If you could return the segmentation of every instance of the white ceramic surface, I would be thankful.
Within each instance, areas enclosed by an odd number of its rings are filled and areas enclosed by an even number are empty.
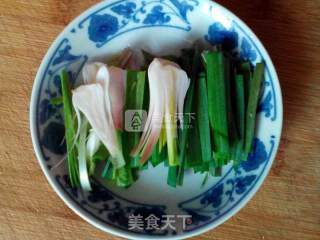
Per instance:
[[[216,3],[205,0],[156,0],[152,1],[130,0],[110,1],[101,2],[89,9],[67,26],[54,42],[43,60],[35,79],[30,106],[30,124],[34,148],[41,167],[50,184],[63,201],[82,218],[104,231],[120,236],[132,239],[180,239],[200,234],[221,224],[240,210],[253,196],[260,187],[268,173],[275,157],[281,135],[282,121],[282,101],[281,92],[276,72],[268,54],[254,33],[238,18],[230,12]],[[138,181],[130,189],[121,189],[97,180],[94,192],[88,193],[70,188],[66,179],[67,172],[65,164],[55,167],[62,158],[65,150],[60,143],[63,137],[63,129],[61,113],[61,107],[52,106],[49,102],[51,98],[59,95],[59,79],[57,75],[62,69],[67,69],[75,81],[79,80],[81,68],[87,61],[98,60],[107,60],[127,47],[142,48],[157,55],[178,54],[181,48],[191,46],[194,41],[200,39],[205,44],[224,44],[242,57],[249,60],[254,64],[262,59],[266,64],[265,80],[259,106],[258,123],[254,152],[238,171],[234,171],[230,166],[224,167],[222,177],[211,178],[204,188],[200,187],[203,178],[201,174],[186,173],[184,186],[174,189],[166,185],[166,171],[163,166],[149,169],[143,172]],[[169,229],[159,230],[128,230],[128,218],[131,214],[147,216],[153,214],[160,217],[165,214],[180,214],[193,216],[184,230],[179,222],[176,230]]]

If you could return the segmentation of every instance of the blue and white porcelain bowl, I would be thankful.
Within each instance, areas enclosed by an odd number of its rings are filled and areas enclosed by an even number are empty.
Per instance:
[[[252,31],[238,18],[230,12],[216,3],[205,0],[111,0],[99,3],[74,20],[59,36],[52,45],[43,60],[35,79],[31,101],[30,120],[33,145],[41,167],[53,189],[70,208],[88,222],[102,230],[123,237],[133,239],[180,239],[200,234],[221,224],[239,211],[253,196],[261,186],[269,171],[276,154],[280,138],[282,125],[282,100],[280,87],[274,67],[266,50]],[[258,124],[253,152],[237,171],[228,166],[223,169],[222,177],[212,177],[205,186],[201,187],[203,176],[198,174],[186,174],[184,186],[174,189],[166,185],[166,170],[161,166],[143,171],[138,181],[130,189],[123,189],[111,186],[96,178],[93,191],[88,193],[77,189],[72,189],[68,186],[66,163],[58,164],[64,156],[65,148],[61,143],[64,136],[64,129],[61,112],[61,106],[50,105],[50,99],[60,95],[60,83],[58,75],[61,69],[67,69],[75,82],[80,76],[81,68],[86,62],[94,60],[106,60],[119,53],[126,47],[142,48],[156,55],[179,54],[179,49],[189,46],[198,39],[209,44],[225,43],[243,58],[255,63],[262,60],[266,63],[265,79],[258,110]],[[165,222],[164,216],[173,215],[174,226],[148,228],[147,216],[160,220],[155,223]],[[132,216],[143,216],[141,229],[132,226],[133,221]],[[184,227],[182,219],[188,215]]]

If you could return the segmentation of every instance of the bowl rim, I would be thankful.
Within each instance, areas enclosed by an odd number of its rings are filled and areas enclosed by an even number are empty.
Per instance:
[[[55,50],[59,42],[68,30],[71,30],[73,26],[85,16],[93,12],[106,4],[105,0],[92,6],[84,11],[67,25],[60,33],[53,42],[42,60],[34,81],[31,96],[29,112],[30,127],[32,142],[35,154],[43,173],[44,173],[49,184],[57,194],[69,208],[84,220],[104,232],[112,234],[116,236],[132,239],[184,239],[198,235],[213,229],[222,224],[241,210],[252,198],[260,188],[267,176],[275,159],[278,149],[282,132],[283,124],[283,99],[279,79],[273,63],[268,53],[257,36],[246,23],[229,10],[218,3],[208,0],[197,0],[200,2],[206,2],[210,5],[219,8],[225,14],[238,23],[245,32],[249,33],[250,37],[262,54],[272,76],[272,80],[275,84],[276,95],[278,96],[277,103],[279,118],[279,137],[275,141],[274,150],[263,173],[261,174],[260,179],[247,194],[245,198],[241,201],[228,212],[216,221],[207,224],[189,232],[185,232],[177,236],[144,236],[140,234],[127,232],[113,226],[107,225],[101,223],[88,213],[79,208],[75,202],[64,192],[51,175],[49,171],[45,166],[43,157],[40,148],[36,132],[36,114],[38,95],[40,88],[40,83],[49,59]],[[109,3],[115,2],[118,0],[110,0]]]

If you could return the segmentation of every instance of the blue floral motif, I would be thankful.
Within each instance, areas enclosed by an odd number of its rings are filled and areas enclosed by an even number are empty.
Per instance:
[[[210,204],[215,208],[219,207],[222,201],[223,189],[223,184],[221,184],[211,190],[205,195],[204,196],[200,201],[201,204]]]
[[[234,171],[233,171],[232,167],[214,187],[195,197],[178,204],[178,207],[183,211],[191,215],[192,215],[192,225],[186,227],[188,231],[190,231],[206,223],[214,221],[226,211],[226,208],[231,202],[238,201],[248,193],[259,177],[254,170],[257,170],[262,163],[266,163],[274,149],[274,137],[272,134],[270,141],[271,146],[267,154],[265,146],[261,140],[257,139],[254,140],[253,148],[253,152],[249,157],[247,161],[242,163],[241,167]]]
[[[62,104],[57,105],[53,105],[50,100],[50,99],[61,96],[61,91],[62,93],[61,86],[60,75],[54,75],[53,80],[53,86],[45,90],[46,95],[47,94],[48,98],[44,98],[40,103],[39,114],[39,120],[41,124],[43,124],[47,121],[55,117],[56,120],[62,120],[61,110],[62,106]],[[69,71],[68,73],[72,83],[74,82],[74,78],[72,72]],[[47,133],[45,130],[43,134]],[[49,74],[52,73],[53,72],[49,72]],[[58,70],[60,69],[59,67]]]
[[[83,210],[91,213],[95,211],[95,217],[101,221],[128,231],[129,216],[133,214],[135,216],[139,215],[143,216],[144,221],[146,221],[145,219],[152,214],[159,218],[158,225],[161,226],[161,220],[163,215],[167,215],[165,211],[166,207],[161,205],[148,205],[140,203],[136,203],[132,201],[128,201],[122,197],[118,196],[106,188],[95,179],[91,181],[93,190],[88,193],[84,193],[80,188],[71,188],[70,185],[69,179],[66,174],[62,177],[57,174],[56,179],[60,186],[65,190],[68,195],[73,197],[73,200],[81,204]],[[155,235],[166,235],[168,231],[162,230],[135,229],[130,231],[151,233]]]
[[[198,225],[202,222],[206,222],[210,220],[211,218],[211,216],[209,216],[198,211],[190,209],[184,209],[184,210],[187,214],[192,216],[192,224],[193,226]]]
[[[96,183],[94,183],[92,187],[93,188],[91,192],[90,192],[88,196],[88,200],[91,204],[92,203],[106,202],[114,199],[114,198],[111,193],[107,189]]]
[[[222,44],[223,47],[228,50],[232,50],[237,47],[238,43],[238,33],[236,32],[232,29],[228,30],[219,22],[217,22],[209,26],[208,33],[205,37],[205,38],[209,43],[213,45]]]
[[[183,202],[178,205],[181,209],[187,213],[192,216],[192,226],[197,225],[203,222],[209,221],[214,215],[220,214],[221,208],[222,210],[229,201],[233,201],[232,197],[232,193],[234,189],[234,180],[230,179],[226,181],[226,184],[219,184],[194,199],[188,200]],[[200,205],[200,207],[194,207],[193,203],[200,201],[196,206]],[[227,195],[228,200],[223,200],[224,195]],[[224,192],[224,188],[230,189]]]
[[[257,59],[257,54],[255,50],[248,40],[244,37],[242,40],[240,51],[240,56],[242,59],[249,60],[253,62]]]
[[[89,39],[95,43],[97,48],[99,48],[115,37],[138,28],[156,27],[163,26],[178,29],[185,31],[190,31],[191,27],[188,18],[188,12],[194,11],[194,7],[199,5],[198,0],[167,0],[139,1],[135,2],[120,0],[120,1],[102,8],[86,18],[79,23],[79,28],[82,29],[86,21],[90,20],[88,29]]]
[[[247,172],[252,171],[258,169],[261,164],[265,162],[268,158],[268,153],[267,155],[266,149],[264,143],[260,140],[256,138],[254,141],[253,146],[253,151],[249,154],[248,159],[247,161],[242,162],[241,167]]]
[[[58,184],[66,190],[70,195],[71,196],[75,198],[77,198],[79,197],[78,190],[74,188],[71,187],[70,179],[69,179],[68,175],[62,175],[64,176],[56,175],[55,177]]]
[[[45,147],[53,153],[61,155],[66,153],[66,148],[64,139],[65,137],[65,130],[64,126],[60,123],[54,122],[52,122],[48,124],[44,130],[44,133],[42,138],[41,141],[42,142],[44,147]]]
[[[231,28],[227,30],[220,22],[216,22],[209,26],[207,35],[204,37],[210,44],[215,45],[222,45],[224,49],[229,50],[233,50],[232,55],[235,56],[240,57],[245,60],[253,62],[257,61],[258,57],[262,55],[258,48],[252,40],[250,40],[250,36],[246,35],[242,36],[237,33],[235,29],[239,28],[238,22],[234,22]],[[276,94],[274,85],[272,80],[267,85],[271,88],[271,92],[261,101],[258,107],[258,112],[265,112],[265,116],[269,118],[270,117],[271,121],[275,121],[277,117],[276,98]],[[271,79],[270,71],[266,68],[266,75]]]
[[[94,15],[91,19],[90,24],[88,29],[89,39],[93,41],[98,43],[101,42],[105,42],[110,36],[115,34],[118,31],[119,27],[118,19],[117,18],[113,16],[108,14],[103,14],[105,15]]]
[[[111,10],[119,15],[121,15],[125,17],[126,18],[131,18],[132,14],[134,13],[136,8],[136,4],[133,2],[125,2],[127,3],[117,5],[111,8]]]
[[[168,22],[172,19],[170,17],[166,15],[167,14],[163,12],[163,7],[159,5],[154,7],[153,8],[150,14],[147,15],[143,22],[145,24],[163,24]]]
[[[60,96],[62,96],[61,80],[59,75],[55,75],[53,79],[53,83],[56,88],[58,91],[59,92],[55,92],[55,96],[53,96],[53,93],[52,92],[50,93],[52,97]],[[72,77],[70,72],[67,73],[69,73],[69,77]]]
[[[241,194],[245,192],[247,189],[253,182],[256,178],[258,176],[254,175],[248,175],[250,176],[240,177],[236,178],[235,183],[235,190],[237,194]]]
[[[271,115],[271,111],[273,107],[272,102],[271,104],[272,98],[272,92],[270,91],[268,91],[267,95],[262,99],[260,100],[258,108],[258,112],[263,112],[265,113],[265,117],[270,117]]]
[[[112,209],[108,214],[107,212],[107,217],[110,222],[114,225],[119,226],[122,228],[128,229],[128,218],[127,214],[123,208],[117,207],[119,208]]]
[[[187,19],[187,12],[190,11],[191,11],[195,8],[190,4],[188,4],[188,1],[170,0],[177,9],[179,10],[180,14],[185,21],[189,21]],[[198,2],[194,1],[195,2],[197,3]]]
[[[40,124],[43,124],[58,112],[58,111],[57,107],[53,106],[48,99],[44,99],[40,102],[39,109],[39,120]]]
[[[72,83],[76,79],[83,65],[87,60],[87,56],[83,55],[75,55],[71,53],[71,46],[68,39],[63,39],[58,46],[50,61],[45,73],[46,78],[43,78],[40,86],[41,92],[37,108],[37,113],[38,135],[44,158],[48,162],[47,166],[49,169],[56,164],[52,163],[50,154],[45,154],[43,149],[45,149],[51,153],[61,155],[65,153],[64,134],[64,128],[62,122],[62,104],[54,105],[51,102],[52,98],[61,97],[61,83],[59,75],[62,68],[63,69],[80,68],[76,72],[69,70],[68,72]],[[38,126],[44,127],[40,130]]]
[[[70,45],[66,45],[65,48],[62,49],[58,51],[58,56],[55,57],[52,64],[54,66],[61,63],[65,61],[73,61],[77,60],[82,56],[77,56],[70,54],[71,47]]]

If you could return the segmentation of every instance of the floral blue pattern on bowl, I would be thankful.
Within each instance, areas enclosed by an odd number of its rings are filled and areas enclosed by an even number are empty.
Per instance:
[[[147,27],[166,27],[175,28],[187,31],[189,31],[191,28],[187,15],[189,11],[193,11],[194,7],[200,3],[196,0],[171,0],[167,1],[159,0],[154,1],[119,1],[108,5],[98,10],[79,23],[79,28],[83,28],[83,25],[87,22],[89,22],[88,31],[89,39],[94,42],[95,42],[97,47],[101,47],[109,41],[121,34],[136,29]]]
[[[268,55],[259,41],[243,22],[228,11],[217,4],[206,0],[114,0],[100,3],[84,13],[70,24],[57,39],[51,47],[38,72],[34,86],[31,104],[30,118],[33,143],[39,163],[53,188],[69,207],[86,220],[102,230],[131,239],[155,238],[180,239],[201,233],[222,223],[233,215],[248,202],[261,185],[269,170],[276,153],[281,133],[282,119],[282,103],[281,92],[276,73]],[[66,151],[64,143],[64,129],[60,105],[52,105],[49,100],[61,95],[59,73],[63,68],[67,70],[75,85],[81,78],[81,69],[86,62],[94,60],[106,60],[127,47],[141,47],[159,55],[175,52],[200,38],[204,44],[221,44],[236,55],[253,63],[263,60],[266,64],[266,71],[258,109],[258,126],[253,152],[245,162],[235,171],[231,166],[224,167],[222,177],[212,178],[204,188],[200,187],[203,176],[186,174],[186,184],[180,189],[172,189],[166,185],[166,174],[161,167],[157,168],[149,167],[134,186],[126,190],[106,184],[97,177],[94,181],[94,190],[89,193],[70,188],[68,181],[66,167],[62,160]],[[145,228],[139,229],[130,228],[130,217],[139,215],[143,217],[143,225],[149,216],[153,216],[160,228],[156,229]],[[175,229],[162,228],[164,215],[189,215],[185,226],[178,224]]]

